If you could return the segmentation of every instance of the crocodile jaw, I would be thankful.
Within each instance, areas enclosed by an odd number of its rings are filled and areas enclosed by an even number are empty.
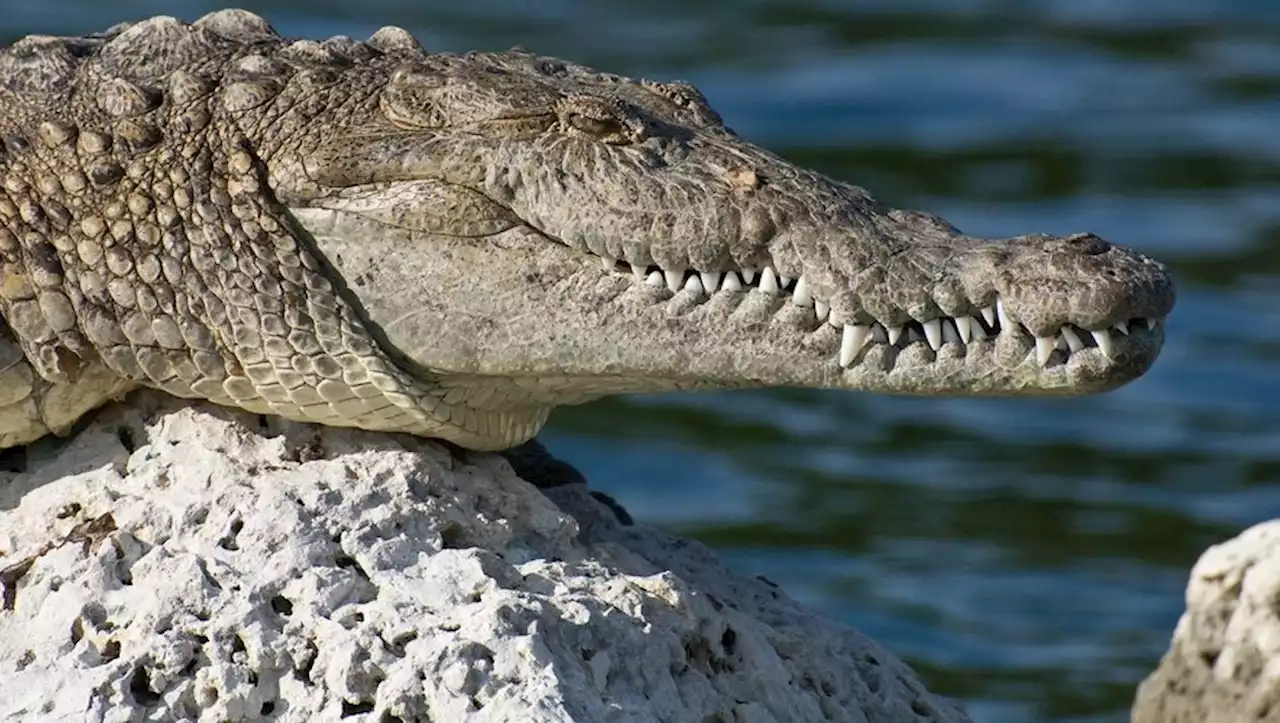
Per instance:
[[[955,317],[938,316],[935,324],[869,322],[862,312],[824,310],[816,289],[800,289],[798,279],[772,289],[761,269],[749,283],[739,271],[732,282],[691,272],[668,276],[659,269],[640,269],[564,246],[522,225],[481,239],[434,235],[386,224],[367,215],[332,209],[298,208],[292,212],[347,284],[384,343],[409,367],[463,399],[473,391],[483,404],[505,409],[579,403],[610,394],[710,388],[805,387],[929,395],[1040,395],[1092,393],[1114,388],[1146,372],[1163,344],[1162,314],[1172,302],[1163,269],[1151,266],[1152,306],[1137,298],[1123,311],[1123,334],[1108,320],[1097,336],[1071,324],[1053,334],[1049,354],[1016,315],[1021,307],[1033,327],[1053,322],[1034,318],[1023,288],[1002,282],[999,270],[1018,263],[1002,256],[994,267],[991,253],[1019,243],[991,244],[958,236],[937,279],[954,278],[955,284],[932,282],[931,291],[968,286],[985,294],[994,323],[976,306],[962,336]],[[804,262],[779,251],[779,263],[804,268]],[[1132,252],[1114,249],[1145,269],[1148,260]],[[1136,312],[1144,307],[1157,312],[1146,318]]]

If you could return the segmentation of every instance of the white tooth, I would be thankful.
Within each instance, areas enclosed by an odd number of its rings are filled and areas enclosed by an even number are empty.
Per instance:
[[[602,269],[607,273],[613,271],[617,264],[617,259],[606,256],[601,256],[600,259]]]
[[[703,272],[700,274],[702,286],[708,294],[715,293],[720,286],[720,281],[722,276],[722,272]]]
[[[792,279],[791,277],[784,276],[779,273],[778,278],[779,284],[781,288],[785,289],[790,286]]]
[[[810,306],[813,302],[813,298],[805,277],[801,277],[797,280],[792,300],[793,303],[799,306]]]
[[[691,290],[700,295],[704,292],[704,288],[699,276],[696,274],[690,274],[684,286],[684,290]]]
[[[731,271],[732,272],[726,272],[720,288],[724,291],[741,291],[743,287],[737,274]]]
[[[645,283],[650,286],[660,288],[666,286],[662,272],[657,271],[652,271],[645,280]]]
[[[829,305],[819,301],[815,301],[814,304],[815,314],[818,320],[821,321],[825,320],[828,316],[830,308]]]
[[[743,279],[746,284],[749,284],[753,282],[757,273],[756,269],[752,268],[743,268],[741,273]]]
[[[1056,337],[1036,337],[1036,356],[1038,365],[1042,367],[1046,366],[1054,350],[1055,346]]]
[[[765,267],[761,274],[761,278],[759,286],[760,290],[766,293],[774,294],[778,293],[779,289],[776,275],[771,267]]]
[[[1000,323],[1002,332],[1006,332],[1011,331],[1014,327],[1014,325],[1006,310],[1002,300],[997,299],[996,304],[996,310]]]
[[[944,319],[942,322],[942,338],[944,343],[963,343],[959,336],[957,327],[953,319]]]
[[[638,281],[645,278],[645,267],[639,266],[635,264],[630,264],[630,268],[632,273]]]
[[[1072,353],[1077,352],[1084,348],[1083,340],[1076,334],[1072,328],[1065,326],[1062,329],[1062,335]]]
[[[684,270],[665,270],[664,273],[666,284],[669,290],[673,292],[677,292],[682,288],[684,277]]]
[[[1112,341],[1109,330],[1091,330],[1091,333],[1096,342],[1099,349],[1105,357],[1109,359],[1113,358],[1113,350]]]
[[[888,333],[888,344],[896,345],[903,332],[905,326],[899,325],[895,326],[891,325],[885,325]]]
[[[839,363],[841,367],[848,367],[853,361],[857,354],[868,341],[872,327],[863,325],[844,325],[839,356]]]
[[[988,339],[988,335],[982,324],[975,318],[971,318],[972,341],[982,341]]]
[[[955,318],[955,325],[961,342],[967,344],[972,340],[971,326],[973,320],[969,317],[963,315]]]
[[[1069,346],[1065,339],[1065,337],[1061,335],[1056,337],[1055,344],[1055,349],[1065,351],[1069,351]]]
[[[942,343],[942,335],[941,322],[937,318],[929,321],[923,322],[923,327],[926,339],[930,347],[935,351],[940,350]]]
[[[1154,330],[1157,324],[1157,319],[1153,318],[1145,318],[1144,320],[1148,330]]]
[[[980,312],[988,327],[994,328],[996,321],[996,312],[994,306],[989,306],[981,309]]]
[[[1129,334],[1128,323],[1125,321],[1121,321],[1117,323],[1112,327],[1122,334],[1127,335]]]

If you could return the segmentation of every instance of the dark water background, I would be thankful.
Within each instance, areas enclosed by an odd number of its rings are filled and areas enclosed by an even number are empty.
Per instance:
[[[318,1],[244,2],[289,35],[367,35],[383,23],[406,26],[432,50],[501,49],[515,44],[627,74],[693,80],[738,132],[800,163],[869,188],[891,205],[928,209],[976,235],[1088,231],[1155,254],[1175,269],[1181,295],[1163,356],[1149,375],[1116,393],[1095,398],[1045,401],[934,400],[791,391],[618,399],[558,412],[544,440],[643,520],[707,541],[743,572],[766,575],[810,605],[867,632],[912,663],[934,691],[965,699],[977,722],[1125,721],[1135,684],[1156,664],[1179,613],[1187,570],[1204,548],[1280,511],[1280,202],[1280,4],[1271,0],[1043,0],[1039,1],[623,0]],[[120,20],[167,12],[190,20],[218,5],[205,2],[6,1],[0,3],[0,34],[92,32]]]

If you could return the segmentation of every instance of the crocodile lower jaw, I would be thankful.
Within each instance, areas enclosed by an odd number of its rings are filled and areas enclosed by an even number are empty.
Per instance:
[[[953,359],[970,354],[993,354],[997,345],[1027,347],[1026,360],[1051,373],[1054,368],[1089,361],[1105,363],[1162,345],[1164,318],[1135,317],[1116,322],[1105,328],[1090,329],[1067,323],[1051,334],[1037,336],[1028,327],[1013,319],[998,296],[993,303],[976,309],[972,315],[944,316],[895,324],[868,319],[864,312],[854,312],[857,323],[843,323],[832,312],[830,305],[817,298],[804,277],[788,278],[771,267],[721,272],[703,272],[638,266],[599,256],[603,272],[615,275],[627,275],[637,283],[648,286],[687,306],[703,303],[718,295],[757,293],[775,296],[792,305],[812,311],[813,333],[836,331],[840,333],[839,351],[831,360],[845,370],[871,360],[890,371],[899,356],[909,352],[910,359],[918,363],[944,358]]]

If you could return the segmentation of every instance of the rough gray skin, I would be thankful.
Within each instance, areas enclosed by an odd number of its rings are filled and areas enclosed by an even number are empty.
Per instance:
[[[978,240],[927,214],[886,208],[859,189],[793,165],[735,136],[692,86],[630,79],[523,52],[426,55],[405,30],[384,27],[363,44],[343,37],[287,42],[253,14],[229,9],[191,23],[160,17],[81,38],[27,37],[0,54],[0,134],[3,144],[0,310],[7,324],[0,347],[0,444],[8,447],[66,429],[85,412],[140,385],[294,419],[438,437],[472,449],[505,449],[533,437],[553,407],[616,393],[699,388],[802,386],[919,394],[1055,394],[1105,391],[1143,374],[1159,352],[1175,292],[1162,265],[1091,235]]]

